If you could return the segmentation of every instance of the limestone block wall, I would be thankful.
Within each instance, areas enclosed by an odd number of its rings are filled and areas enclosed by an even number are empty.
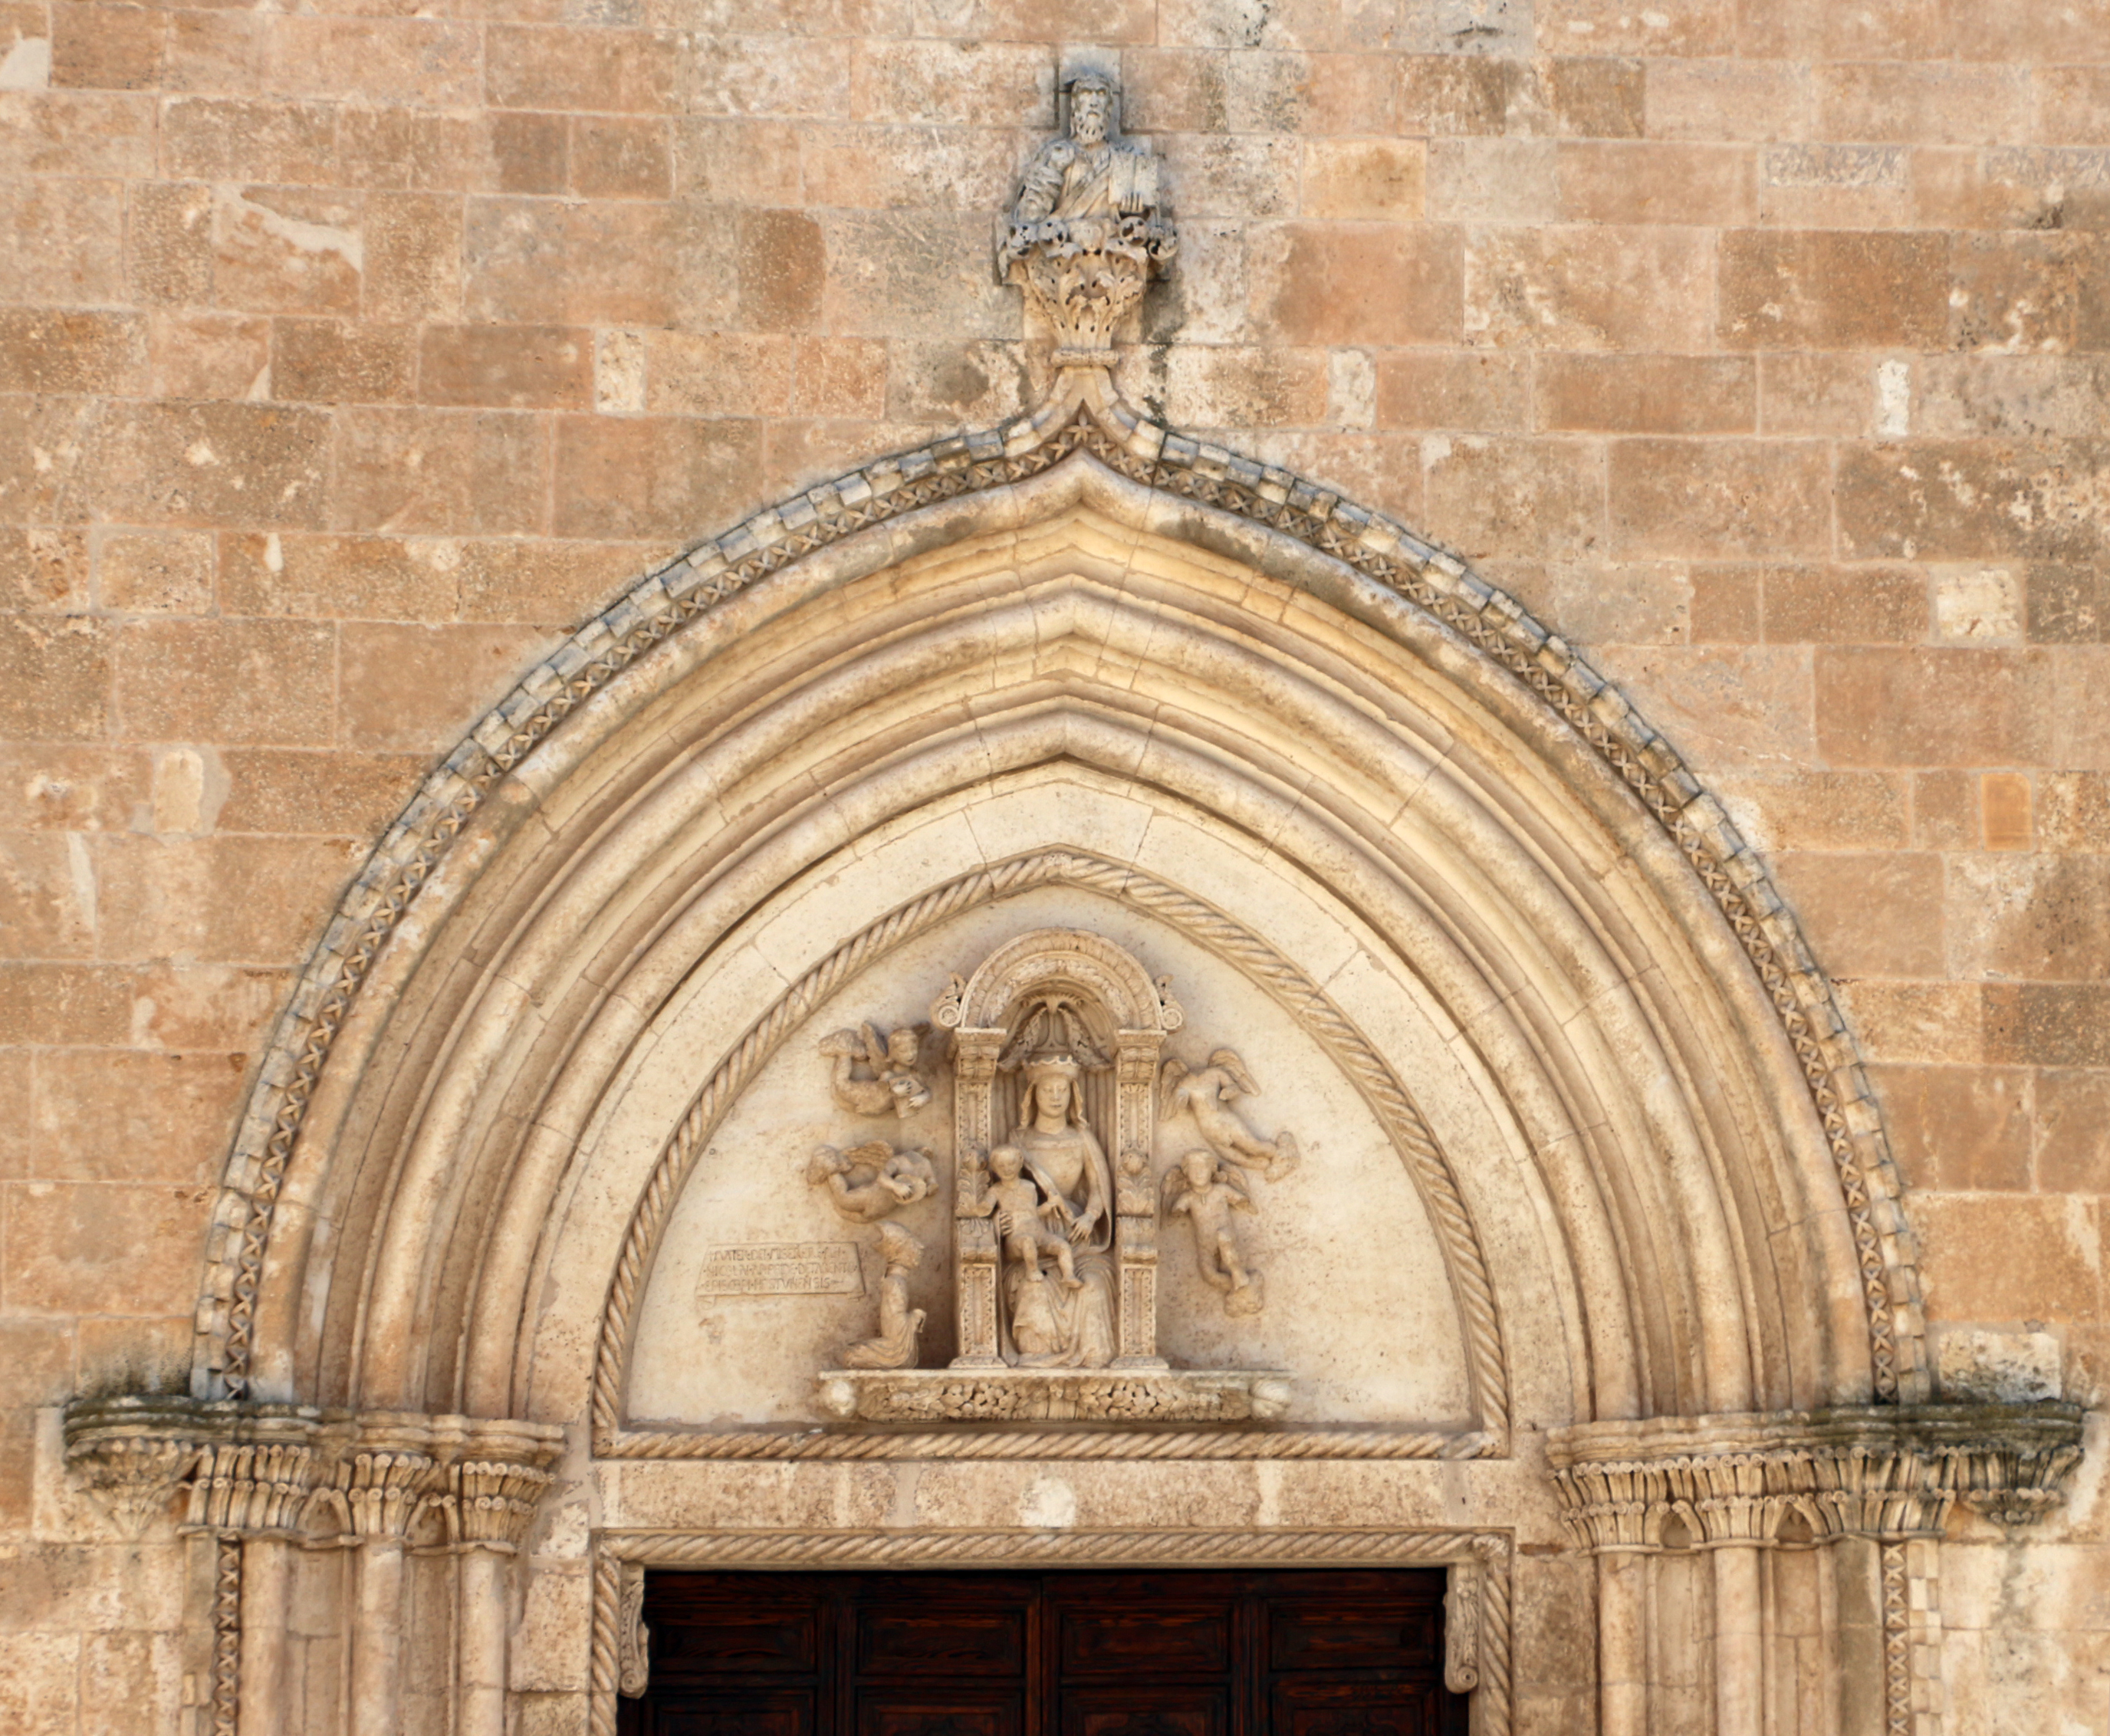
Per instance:
[[[343,883],[434,758],[555,638],[643,569],[771,500],[872,455],[1016,411],[1047,377],[1047,345],[989,266],[995,215],[1053,112],[1065,54],[1119,70],[1126,125],[1161,156],[1183,248],[1121,367],[1137,403],[1383,508],[1469,557],[1619,679],[1762,844],[1854,1022],[1907,1182],[1940,1362],[1955,1389],[2103,1395],[2103,1199],[2110,1181],[2110,7],[2089,0],[460,0],[414,16],[350,1],[305,11],[0,0],[0,1716],[24,1731],[167,1731],[196,1688],[175,1641],[180,1557],[112,1548],[57,1476],[54,1406],[71,1392],[187,1381],[193,1309],[219,1169],[265,1036]],[[2026,1550],[1963,1517],[1939,1580],[1939,1675],[1964,1729],[2100,1728],[2110,1647],[2099,1448],[2067,1516]]]

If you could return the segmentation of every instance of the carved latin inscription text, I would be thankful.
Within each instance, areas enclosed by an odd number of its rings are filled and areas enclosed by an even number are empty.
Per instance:
[[[697,1291],[700,1297],[861,1294],[863,1287],[856,1246],[849,1243],[763,1244],[712,1247],[705,1257]]]

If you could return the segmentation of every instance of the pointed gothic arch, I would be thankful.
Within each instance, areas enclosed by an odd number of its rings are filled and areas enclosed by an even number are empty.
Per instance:
[[[1107,655],[1143,664],[1156,633],[1178,678],[1217,682],[1218,711],[1191,720],[1195,750],[1222,762],[1293,678],[1343,717],[1338,825],[1383,826],[1389,777],[1468,800],[1456,823],[1509,833],[1478,869],[1491,884],[1538,855],[1568,857],[1551,894],[1605,979],[1664,990],[1633,1014],[1688,1098],[1705,1184],[1686,1200],[1687,1244],[1714,1244],[1717,1278],[1672,1277],[1673,1307],[1699,1313],[1703,1288],[1741,1298],[1711,1395],[1691,1348],[1654,1350],[1654,1389],[1590,1404],[1606,1415],[1924,1397],[1914,1275],[1882,1133],[1828,986],[1758,860],[1668,744],[1567,645],[1447,554],[1316,486],[1072,397],[1030,422],[872,465],[759,515],[639,583],[537,668],[466,737],[392,828],[342,906],[285,1018],[227,1170],[193,1380],[197,1395],[378,1403],[361,1367],[376,1334],[426,1319],[427,1372],[387,1376],[389,1403],[467,1403],[504,1412],[520,1397],[469,1344],[470,1308],[490,1330],[494,1273],[461,1269],[532,1173],[550,1189],[623,1049],[651,1018],[600,973],[639,968],[663,995],[691,963],[648,950],[688,894],[639,903],[637,863],[595,850],[637,813],[654,814],[644,862],[686,886],[704,858],[681,855],[702,815],[722,850],[775,853],[754,904],[823,859],[772,842],[807,811],[841,810],[822,773],[802,764],[764,819],[727,824],[712,794],[675,819],[695,755],[747,732],[750,775],[829,729],[836,753],[900,765],[967,731],[985,752],[1009,682],[1017,718],[1064,714],[1105,765],[1168,725],[1116,722],[1106,702],[1121,685],[1077,670],[998,673],[1007,607],[1015,628],[1046,612],[997,593],[995,575],[1062,568],[1063,603],[1099,610]],[[1421,889],[1417,922],[1456,950],[1459,981],[1501,985],[1533,922],[1513,908],[1508,931],[1446,901],[1456,886]],[[1601,1228],[1631,1262],[1641,1310],[1683,1258],[1649,1231],[1663,1176],[1628,1190]],[[1732,1079],[1767,1135],[1733,1155],[1701,1151]],[[901,671],[983,659],[986,693],[930,702]],[[505,966],[555,950],[561,990],[525,991]],[[1277,749],[1253,755],[1256,791],[1310,778]],[[522,1067],[569,1104],[564,1135],[515,1076]],[[578,1072],[551,1065],[590,1037],[612,1058]],[[1585,1144],[1594,1122],[1569,1100],[1564,1131]],[[1396,895],[1416,872],[1399,855],[1382,872]],[[1509,1033],[1528,1051],[1552,1026]]]
[[[1571,648],[1452,556],[1324,489],[1138,419],[1080,362],[1033,417],[867,466],[767,510],[640,582],[528,673],[428,777],[350,890],[283,1015],[229,1160],[207,1260],[190,1404],[77,1408],[68,1451],[113,1489],[188,1479],[222,1725],[278,1728],[295,1581],[342,1570],[288,1549],[301,1525],[364,1542],[340,1614],[356,1729],[392,1731],[414,1648],[451,1648],[453,1727],[492,1736],[506,1728],[513,1613],[591,1606],[591,1640],[534,1666],[612,1732],[639,1564],[1415,1562],[1451,1573],[1453,1687],[1473,1690],[1479,1736],[1502,1736],[1523,1696],[1593,1707],[1605,1733],[1647,1728],[1658,1694],[1706,1689],[1721,1736],[1755,1734],[1767,1632],[1809,1632],[1835,1662],[1895,1665],[1906,1633],[1902,1538],[1934,1535],[1959,1490],[2033,1512],[2076,1456],[2071,1416],[1993,1424],[1931,1408],[1912,1253],[1880,1125],[1827,984],[1754,854],[1671,748]],[[674,1225],[700,1182],[729,1172],[711,1140],[791,1040],[896,956],[1000,917],[1008,930],[1102,923],[1237,990],[1284,1044],[1336,1071],[1408,1181],[1343,1231],[1372,1237],[1424,1219],[1438,1277],[1409,1331],[1436,1341],[1430,1415],[1361,1418],[1352,1381],[1278,1426],[1070,1431],[722,1426],[710,1416],[711,1358],[640,1326]],[[1595,1609],[1595,1657],[1533,1652],[1512,1630],[1513,1585],[1528,1553],[1537,1593]],[[1045,1467],[1127,1461],[1074,1532],[1028,1525]],[[951,1467],[949,1518],[903,1521],[920,1475]],[[1234,1530],[1167,1519],[1199,1492],[1253,1516]],[[1648,1636],[1650,1596],[1707,1608],[1704,1624]],[[702,1403],[667,1398],[674,1363],[702,1369]],[[1881,1620],[1865,1633],[1839,1613],[1864,1594]]]

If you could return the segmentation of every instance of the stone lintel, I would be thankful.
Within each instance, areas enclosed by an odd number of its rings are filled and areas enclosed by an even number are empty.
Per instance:
[[[1024,1369],[1010,1367],[986,1370],[822,1371],[817,1379],[822,1407],[844,1421],[877,1422],[1066,1421],[1136,1423],[1268,1421],[1280,1418],[1287,1407],[1291,1376],[1278,1371]]]

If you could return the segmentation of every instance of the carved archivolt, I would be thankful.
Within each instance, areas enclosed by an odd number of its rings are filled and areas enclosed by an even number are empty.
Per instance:
[[[1755,856],[1663,738],[1567,645],[1456,559],[1325,488],[1136,418],[1084,372],[1030,417],[866,466],[762,514],[649,577],[537,667],[464,740],[385,837],[346,898],[287,1011],[229,1162],[219,1208],[197,1365],[199,1390],[239,1396],[249,1390],[257,1297],[289,1158],[332,1049],[377,956],[466,823],[564,718],[650,650],[736,593],[828,545],[940,502],[1021,482],[1080,454],[1164,494],[1230,514],[1309,546],[1395,592],[1452,634],[1460,647],[1505,669],[1628,786],[1700,877],[1742,945],[1793,1048],[1835,1164],[1856,1250],[1878,1398],[1924,1395],[1915,1275],[1897,1205],[1898,1183],[1847,1032],[1826,982]]]
[[[1092,891],[1148,912],[1235,965],[1293,1013],[1356,1086],[1410,1168],[1442,1249],[1465,1336],[1469,1390],[1479,1430],[1494,1447],[1508,1432],[1509,1398],[1501,1332],[1484,1253],[1454,1178],[1406,1088],[1369,1041],[1309,977],[1262,940],[1207,904],[1134,868],[1076,852],[1045,852],[964,875],[899,908],[839,946],[799,978],[748,1031],[702,1086],[659,1158],[630,1222],[603,1317],[594,1382],[592,1419],[597,1452],[619,1453],[624,1367],[635,1317],[654,1253],[683,1185],[725,1112],[777,1048],[837,988],[905,942],[971,909],[1053,882]],[[1125,990],[1110,970],[1106,985],[1137,1018],[1175,1024],[1181,1015],[1166,1007],[1161,989],[1131,963]],[[1157,1084],[1155,1044],[1134,1084],[1146,1104]],[[694,1441],[697,1457],[722,1436],[659,1436]],[[990,979],[1008,982],[1012,997],[1030,986],[998,970]],[[960,1016],[962,1029],[976,1004],[971,987]]]

